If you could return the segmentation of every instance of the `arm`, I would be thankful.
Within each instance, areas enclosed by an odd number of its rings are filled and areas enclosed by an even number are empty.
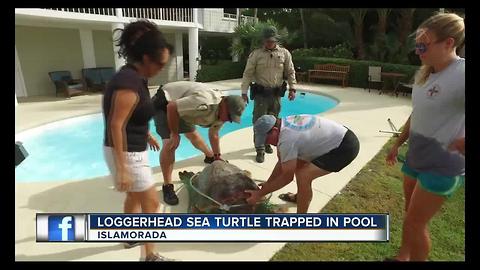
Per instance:
[[[272,172],[270,176],[267,181],[274,181],[281,173],[281,164],[280,159],[281,161],[280,151],[277,146],[277,157],[278,159],[273,171]]]
[[[221,152],[220,151],[219,135],[218,134],[220,127],[216,126],[212,126],[214,127],[209,128],[209,134],[208,132],[209,138],[209,140],[215,157],[217,158],[218,155],[218,158]]]
[[[287,79],[289,87],[290,90],[294,90],[296,87],[296,83],[297,83],[295,74],[295,70],[294,65],[292,61],[292,57],[290,52],[287,49],[286,58],[284,69],[284,75]]]
[[[259,199],[260,198],[270,193],[282,188],[291,182],[293,179],[297,163],[297,159],[293,159],[282,163],[278,162],[271,176],[268,181],[263,184],[261,189],[258,194]],[[272,176],[276,176],[275,180],[270,181]],[[277,172],[274,171],[277,170]]]
[[[448,149],[451,151],[457,151],[463,155],[464,157],[465,155],[465,137],[462,137],[455,140],[449,145]]]
[[[392,147],[387,155],[386,160],[387,164],[391,166],[395,164],[396,162],[397,157],[398,153],[398,148],[407,140],[409,136],[410,126],[410,122],[411,116],[410,116],[404,125],[403,129],[401,133],[395,143]]]
[[[280,160],[278,160],[269,178],[268,178],[267,182],[271,181],[275,181],[280,175],[282,171],[281,169],[281,167],[282,169]]]
[[[405,142],[406,142],[409,137],[410,126],[410,122],[411,116],[410,116],[404,125],[403,129],[397,140],[394,145],[394,147],[399,147]]]
[[[254,52],[252,52],[249,57],[244,71],[241,86],[242,95],[246,95],[248,91],[248,88],[251,82],[253,81],[255,72],[256,61],[256,57]]]
[[[115,164],[119,176],[122,178],[126,171],[126,161],[124,153],[127,149],[127,141],[125,128],[128,121],[139,100],[138,94],[131,90],[119,90],[114,94],[112,115],[109,127],[111,131]],[[119,190],[128,189],[128,187],[120,187]],[[121,181],[123,179],[117,179],[117,181]]]

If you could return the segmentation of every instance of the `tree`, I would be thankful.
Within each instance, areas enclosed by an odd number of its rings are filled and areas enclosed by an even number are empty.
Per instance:
[[[398,37],[399,41],[402,45],[403,47],[406,43],[407,39],[411,32],[412,31],[413,17],[415,10],[415,8],[409,8],[407,9],[400,9],[400,13],[397,22],[398,28],[399,26],[398,32],[399,30]]]
[[[387,22],[388,15],[390,14],[391,10],[392,9],[386,9],[384,8],[380,9],[381,8],[377,9],[378,21],[378,26],[377,31],[378,35],[382,35],[386,34]]]
[[[367,9],[363,9],[359,8],[357,9],[352,9],[350,10],[350,14],[353,20],[354,25],[354,29],[355,43],[357,50],[357,58],[360,59],[365,59],[365,47],[363,39],[363,23],[366,13],[367,13]]]
[[[249,53],[255,49],[261,46],[262,42],[262,33],[265,27],[269,26],[273,26],[278,29],[279,41],[280,44],[288,43],[295,36],[293,35],[289,36],[287,28],[280,28],[279,24],[272,20],[268,20],[264,22],[263,21],[255,23],[256,22],[246,22],[239,25],[234,29],[233,38],[239,40],[239,42],[234,43],[231,48],[231,52],[235,55],[239,55],[241,59],[246,59]]]
[[[373,44],[372,44],[367,47],[368,51],[368,58],[373,60],[380,61],[386,61],[387,56],[392,49],[393,48],[387,47],[387,32],[386,34],[387,22],[388,16],[392,9],[376,9],[377,13],[378,20],[376,26],[373,26],[369,29],[375,29],[375,33],[376,32]]]
[[[303,34],[304,48],[306,49],[308,48],[307,35],[307,31],[305,19],[304,14],[304,9],[300,8],[299,9],[302,24]]]

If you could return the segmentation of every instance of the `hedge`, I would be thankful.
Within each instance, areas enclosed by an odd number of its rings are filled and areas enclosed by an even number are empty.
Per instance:
[[[397,72],[407,74],[406,80],[408,81],[413,77],[419,66],[395,64],[372,61],[354,60],[339,58],[311,57],[298,57],[293,59],[295,67],[300,67],[303,72],[313,68],[315,64],[324,64],[331,63],[341,65],[350,65],[349,82],[350,87],[366,88],[368,84],[368,66],[381,66],[383,72]],[[206,82],[242,78],[242,77],[246,62],[235,62],[228,61],[221,61],[215,65],[202,65],[201,70],[197,71],[196,82]],[[320,80],[317,82],[328,82],[325,80]],[[386,85],[387,88],[391,88],[391,85]]]
[[[368,84],[368,66],[382,66],[382,72],[395,72],[407,74],[405,81],[410,81],[420,66],[385,63],[374,61],[354,60],[339,58],[310,57],[298,57],[293,59],[294,65],[301,68],[302,71],[306,71],[313,68],[315,64],[326,64],[330,63],[340,65],[350,65],[349,80],[349,86],[351,87],[366,88]],[[388,88],[392,88],[391,81],[385,86]],[[318,80],[318,82],[322,82],[327,80]]]
[[[205,64],[201,65],[201,69],[197,71],[196,80],[198,82],[207,82],[223,80],[242,78],[244,69],[247,62],[233,62],[226,60],[228,61],[220,61],[215,65],[207,65]]]

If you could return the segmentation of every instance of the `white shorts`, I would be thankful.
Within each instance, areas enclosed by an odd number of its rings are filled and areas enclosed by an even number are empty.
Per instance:
[[[133,181],[132,188],[127,192],[142,192],[147,190],[154,185],[154,181],[152,171],[149,163],[147,150],[142,152],[125,152],[126,156],[127,167],[132,175]],[[104,146],[104,155],[106,162],[111,174],[114,186],[117,187],[116,178],[116,169],[114,155],[112,147]]]

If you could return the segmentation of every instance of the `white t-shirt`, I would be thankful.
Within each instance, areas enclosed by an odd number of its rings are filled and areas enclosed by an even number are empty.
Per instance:
[[[300,115],[289,116],[282,118],[281,128],[279,138],[278,149],[280,153],[280,160],[282,163],[290,160],[299,159],[307,161],[311,161],[320,156],[325,154],[338,147],[341,143],[345,134],[348,129],[342,125],[328,119],[315,115],[302,114]]]
[[[413,85],[412,97],[413,109],[410,123],[409,150],[407,154],[407,162],[408,166],[417,171],[434,173],[446,176],[456,176],[464,173],[465,169],[465,157],[456,151],[449,151],[448,147],[454,140],[465,136],[465,59],[458,57],[450,65],[440,72],[431,74],[424,85]]]

